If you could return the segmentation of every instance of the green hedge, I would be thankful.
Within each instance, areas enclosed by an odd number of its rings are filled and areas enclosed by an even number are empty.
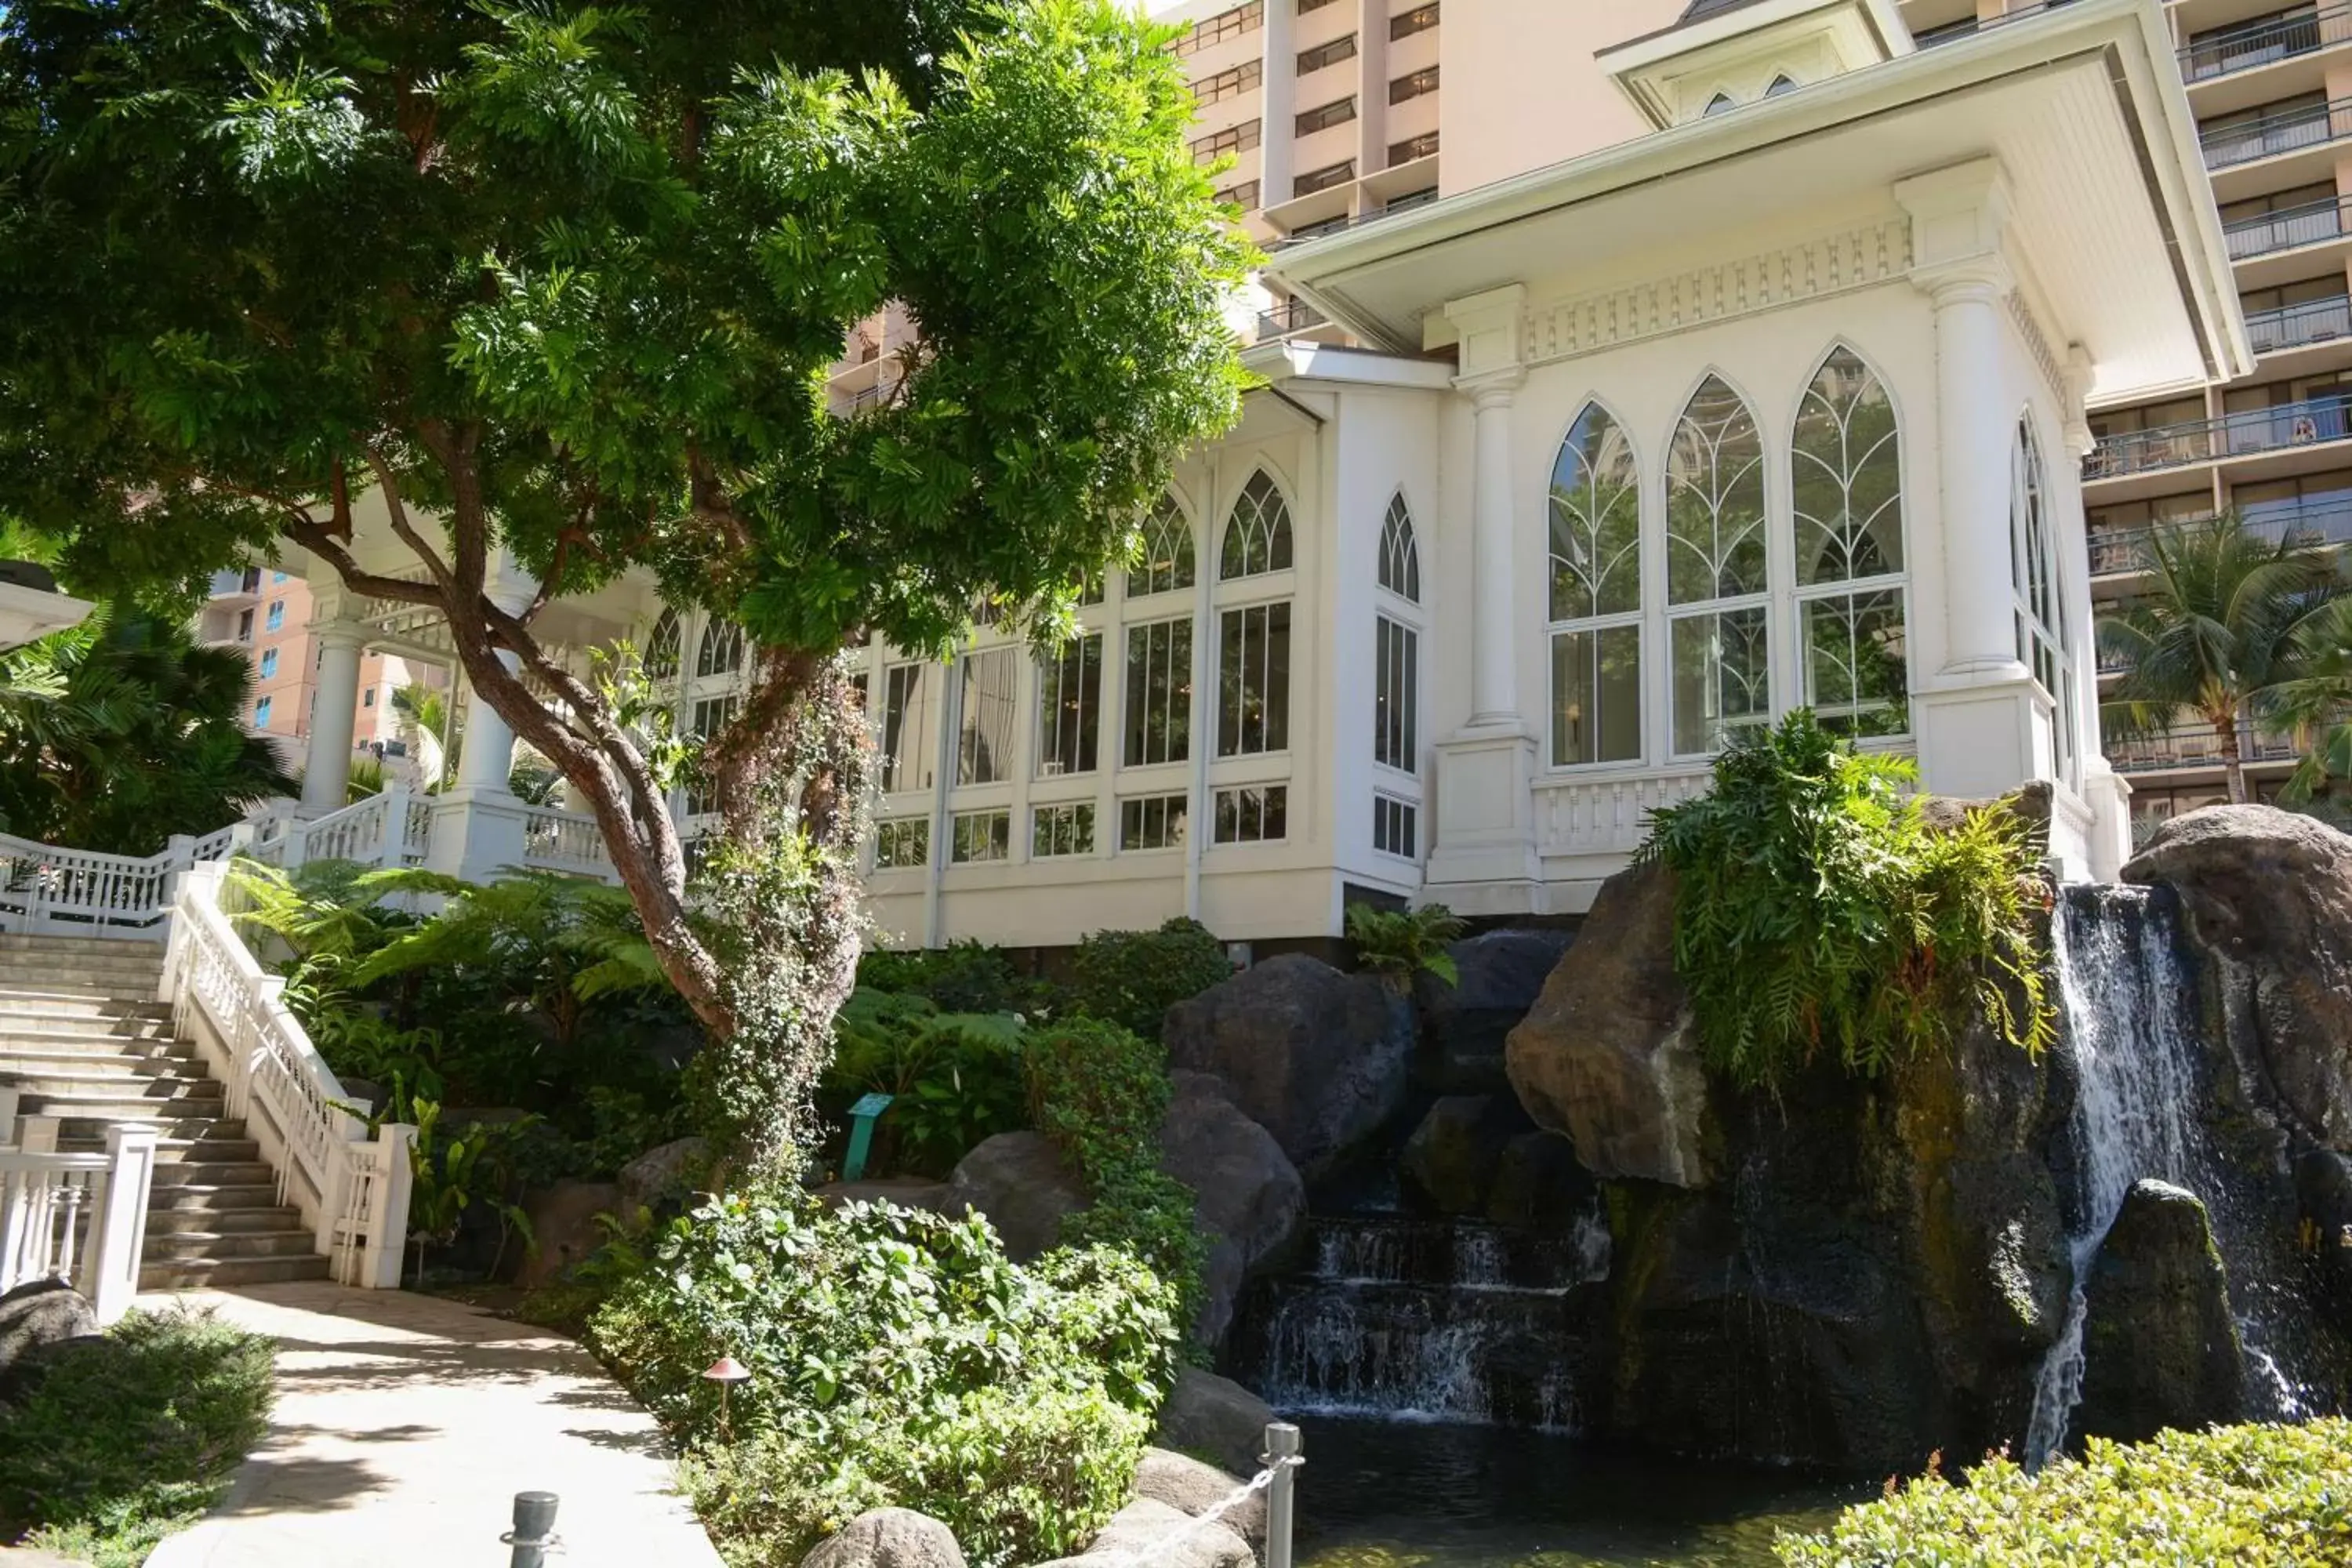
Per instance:
[[[1199,921],[1177,916],[1152,931],[1101,931],[1082,939],[1075,956],[1072,995],[1077,1009],[1091,1017],[1120,1026],[1150,1040],[1159,1040],[1164,1015],[1171,1006],[1233,976],[1233,967],[1222,943]]]
[[[1990,1459],[1958,1483],[1932,1472],[1880,1500],[1849,1510],[1826,1535],[1782,1540],[1778,1555],[1790,1568],[2018,1568],[2065,1564],[2231,1564],[2237,1568],[2345,1568],[2352,1563],[2352,1424],[2333,1417],[2299,1426],[2242,1426],[2192,1435],[2170,1430],[2146,1444],[2126,1446],[2092,1439],[2084,1461],[2061,1460],[2032,1475],[2006,1459]]]

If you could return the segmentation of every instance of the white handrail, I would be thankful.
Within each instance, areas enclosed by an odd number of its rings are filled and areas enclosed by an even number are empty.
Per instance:
[[[534,805],[524,809],[525,863],[530,867],[563,869],[607,870],[611,866],[600,828],[593,816]]]
[[[136,1294],[158,1134],[152,1126],[121,1123],[109,1129],[105,1153],[57,1152],[55,1118],[30,1118],[24,1144],[0,1147],[0,1293],[33,1280],[53,1279],[71,1282],[89,1301],[102,1325],[122,1317]]]
[[[138,858],[50,846],[8,835],[0,835],[0,928],[26,931],[106,936],[156,936],[164,912],[169,878],[187,862],[184,850],[169,847],[155,856]]]
[[[173,1004],[179,1034],[194,1041],[226,1087],[226,1113],[243,1120],[278,1176],[279,1199],[299,1208],[311,1223],[320,1252],[334,1260],[338,1278],[350,1284],[396,1289],[406,1226],[413,1128],[384,1125],[372,1140],[366,1123],[343,1108],[350,1096],[281,999],[284,981],[265,972],[237,935],[221,899],[228,868],[217,862],[193,867],[182,876],[164,967],[163,999]]]

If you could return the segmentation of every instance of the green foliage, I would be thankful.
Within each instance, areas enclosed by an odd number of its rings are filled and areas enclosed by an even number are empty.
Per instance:
[[[1148,1038],[1158,1040],[1166,1009],[1232,976],[1232,963],[1215,937],[1196,921],[1177,916],[1152,931],[1098,931],[1081,941],[1075,958],[1074,1004],[1090,1016],[1120,1026]]]
[[[924,996],[944,1014],[1017,1013],[1028,1016],[1053,1011],[1060,998],[1050,984],[1018,977],[1003,949],[967,939],[939,949],[868,948],[860,958],[856,979],[861,989]]]
[[[298,788],[269,742],[246,731],[251,671],[240,650],[195,647],[184,623],[119,605],[105,605],[81,625],[0,657],[0,829],[40,842],[136,856],[156,853],[173,834],[207,834],[239,819],[247,807]]]
[[[31,1531],[27,1544],[110,1568],[137,1568],[162,1536],[192,1523],[225,1493],[233,1470],[266,1434],[272,1394],[272,1342],[200,1311],[130,1312],[98,1342],[64,1354],[18,1405],[0,1406],[0,1542]]]
[[[1354,948],[1359,964],[1365,969],[1402,979],[1425,971],[1450,985],[1459,982],[1458,968],[1445,948],[1462,936],[1466,925],[1442,903],[1404,910],[1381,910],[1360,901],[1347,906],[1344,932]]]
[[[2039,1052],[2053,1031],[2033,918],[2042,896],[2025,826],[2005,807],[1977,808],[1949,830],[1930,829],[1918,799],[1903,795],[1916,769],[1907,759],[1856,752],[1800,709],[1775,729],[1741,735],[1716,760],[1713,793],[1657,812],[1640,858],[1662,862],[1675,872],[1675,964],[1690,991],[1705,1060],[1745,1086],[1772,1088],[1827,1050],[1850,1070],[1870,1074],[1916,1050],[1943,1046],[1972,1009],[2017,1047]]]
[[[918,1509],[947,1522],[974,1564],[993,1568],[1070,1553],[1123,1503],[1153,1408],[1173,1379],[1176,1332],[1161,1288],[1140,1265],[1109,1251],[1056,1252],[1028,1269],[1009,1263],[985,1224],[861,1203],[829,1211],[799,1194],[771,1190],[730,1193],[673,1224],[647,1265],[597,1312],[593,1341],[638,1397],[688,1442],[685,1483],[735,1563],[796,1562],[822,1534],[883,1502]],[[723,1427],[719,1391],[698,1373],[720,1354],[733,1354],[755,1373],[730,1395]]]
[[[1054,1142],[1086,1182],[1093,1199],[1088,1208],[1064,1219],[1062,1240],[1068,1245],[1115,1247],[1146,1265],[1167,1284],[1177,1321],[1190,1324],[1197,1309],[1202,1253],[1194,1216],[1195,1194],[1160,1169],[1160,1133],[1171,1093],[1164,1052],[1158,1042],[1114,1024],[1081,1017],[1034,1030],[1024,1056],[1033,1125]]]
[[[2194,1434],[2168,1430],[2146,1444],[2123,1446],[2093,1437],[2082,1462],[2062,1459],[2032,1475],[2006,1458],[1989,1458],[1958,1484],[1933,1471],[1875,1502],[1852,1508],[1823,1535],[1782,1539],[1778,1557],[1789,1568],[1938,1568],[1963,1563],[1992,1568],[2101,1563],[2231,1564],[2236,1568],[2345,1568],[2352,1563],[2352,1423],[2329,1417],[2301,1426],[2242,1426]]]
[[[475,1122],[446,1137],[441,1128],[442,1107],[433,1100],[405,1097],[395,1081],[392,1102],[382,1120],[412,1123],[416,1131],[411,1152],[412,1184],[409,1216],[410,1237],[417,1247],[417,1278],[422,1281],[426,1247],[454,1242],[468,1211],[478,1205],[491,1213],[499,1229],[499,1249],[491,1266],[493,1274],[511,1236],[519,1231],[528,1249],[537,1246],[528,1218],[510,1195],[517,1190],[516,1152],[539,1120],[529,1112],[509,1121]]]
[[[869,1091],[896,1097],[878,1125],[875,1169],[944,1176],[967,1152],[989,1136],[1024,1126],[1026,1098],[1022,1065],[1024,1026],[1011,1013],[948,1013],[926,997],[859,988],[835,1016],[836,1052],[824,1081],[828,1099],[839,1108]]]

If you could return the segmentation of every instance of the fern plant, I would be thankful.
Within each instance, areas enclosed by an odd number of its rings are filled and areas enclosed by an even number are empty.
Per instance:
[[[1404,980],[1422,971],[1431,973],[1449,985],[1459,984],[1458,967],[1445,948],[1465,931],[1465,923],[1442,903],[1404,910],[1383,910],[1359,901],[1347,906],[1344,929],[1361,968]]]
[[[1638,858],[1667,864],[1677,875],[1675,921],[1675,966],[1689,991],[1704,1059],[1744,1087],[1772,1089],[1827,1050],[1853,1072],[1869,1076],[1919,1049],[1945,1046],[1973,1010],[2015,1047],[2039,1053],[2053,1030],[2033,911],[2042,896],[2026,826],[2004,805],[1979,806],[1950,829],[1931,828],[1907,787],[1917,776],[1908,758],[1858,752],[1800,709],[1775,729],[1741,735],[1716,760],[1713,793],[1657,811]]]

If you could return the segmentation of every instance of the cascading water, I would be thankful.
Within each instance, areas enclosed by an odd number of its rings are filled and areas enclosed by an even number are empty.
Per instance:
[[[2268,1303],[2281,1294],[2255,1227],[2237,1223],[2230,1198],[2231,1179],[2199,1115],[2210,1099],[2210,1052],[2199,1034],[2202,1020],[2168,897],[2142,888],[2076,886],[2064,889],[2053,926],[2056,964],[2075,1073],[2075,1098],[2069,1144],[2076,1165],[2078,1211],[2068,1236],[2074,1279],[2062,1331],[2039,1371],[2027,1440],[2028,1462],[2039,1464],[2062,1448],[2083,1387],[2085,1282],[2096,1254],[2134,1183],[2152,1177],[2186,1188],[2204,1201],[2229,1272],[2250,1372],[2268,1372],[2249,1384],[2260,1415],[2283,1417],[2300,1412],[2299,1384],[2279,1367]]]
[[[1245,1311],[1235,1343],[1243,1378],[1277,1406],[1315,1412],[1544,1427],[1565,1427],[1571,1420],[1576,1317],[1567,1300],[1580,1287],[1602,1279],[1608,1271],[1608,1233],[1596,1210],[1560,1234],[1510,1230],[1475,1222],[1410,1218],[1388,1213],[1311,1219],[1307,1268],[1298,1274],[1262,1282]]]

